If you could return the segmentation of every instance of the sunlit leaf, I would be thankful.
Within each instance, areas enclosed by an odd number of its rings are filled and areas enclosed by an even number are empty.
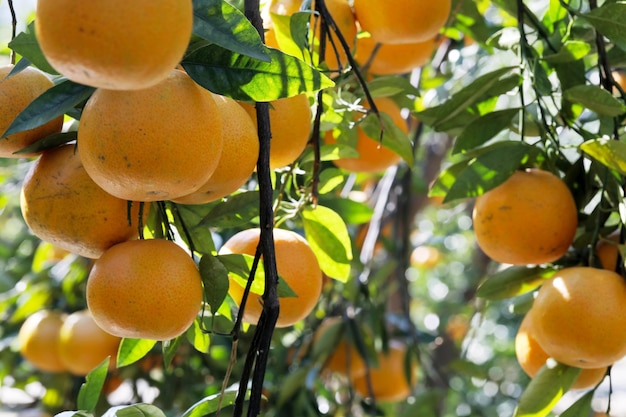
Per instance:
[[[485,143],[506,128],[511,126],[513,118],[519,114],[520,109],[509,109],[488,113],[476,119],[469,124],[456,139],[453,149],[453,153],[464,152],[475,148]]]
[[[544,55],[543,59],[550,63],[566,63],[578,60],[583,58],[587,56],[591,50],[591,46],[587,42],[579,41],[567,41],[561,48],[558,52],[554,54]]]
[[[345,222],[336,212],[329,208],[319,205],[315,208],[308,208],[302,211],[303,223],[306,237],[320,264],[322,270],[327,276],[346,282],[350,276],[350,263],[352,259],[352,251],[350,237]]]
[[[602,6],[594,9],[582,16],[592,24],[597,31],[611,40],[620,48],[626,50],[626,3],[622,2],[606,2]]]
[[[231,405],[233,405],[237,396],[237,391],[233,390],[227,390],[222,394],[215,394],[204,398],[194,404],[183,413],[181,417],[203,417],[215,412],[221,407],[225,407]]]
[[[585,142],[579,148],[588,155],[607,167],[617,171],[623,176],[626,176],[626,143],[619,141],[601,138]]]
[[[594,396],[595,390],[590,390],[572,404],[564,411],[558,417],[588,417],[592,408],[592,401]]]
[[[490,276],[478,287],[476,296],[491,300],[496,300],[514,297],[536,289],[543,282],[553,274],[555,270],[539,267],[513,266],[496,273]]]
[[[156,341],[144,339],[137,339],[123,338],[118,351],[117,366],[120,367],[126,366],[134,363],[145,356],[155,345]]]
[[[82,385],[78,394],[77,405],[79,409],[84,410],[90,413],[94,412],[98,402],[107,374],[110,358],[107,358],[103,361],[86,376],[86,381]]]
[[[115,410],[114,416],[119,417],[166,417],[165,413],[162,410],[155,406],[150,404],[135,404],[133,405],[121,407]]]
[[[253,265],[254,257],[249,255],[235,254],[225,254],[217,256],[218,260],[225,266],[229,273],[229,277],[235,280],[242,288],[246,286]],[[263,295],[265,287],[265,276],[263,263],[259,261],[255,274],[255,278],[251,286],[250,292],[257,295]],[[289,286],[284,279],[279,278],[278,287],[278,293],[279,297],[297,297],[297,295]]]
[[[186,336],[188,341],[192,344],[197,351],[203,353],[209,353],[210,345],[211,345],[209,333],[204,329],[198,317],[186,332]]]
[[[563,92],[563,97],[571,102],[580,104],[592,111],[600,115],[615,117],[620,115],[626,112],[626,106],[609,92],[599,87],[591,85],[580,85],[568,89]]]
[[[363,202],[356,201],[348,198],[343,198],[330,194],[320,196],[319,203],[337,212],[344,220],[347,224],[354,225],[366,223],[370,221],[373,214],[373,210],[371,206]]]
[[[412,145],[408,135],[397,126],[389,115],[381,112],[380,115],[382,117],[384,129],[381,130],[381,124],[379,119],[373,112],[360,120],[359,126],[369,137],[378,142],[384,147],[390,149],[404,159],[409,165],[413,165],[413,154]],[[381,142],[381,132],[383,133]]]

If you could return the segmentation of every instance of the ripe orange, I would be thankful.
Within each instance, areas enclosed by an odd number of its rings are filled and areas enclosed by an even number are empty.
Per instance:
[[[515,172],[507,181],[477,198],[472,216],[477,243],[490,258],[498,262],[521,265],[530,264],[540,264],[555,261],[565,254],[573,241],[577,225],[577,208],[571,193],[563,181],[552,173],[536,169]]]
[[[549,355],[541,348],[534,336],[534,330],[532,326],[531,312],[524,317],[518,331],[515,340],[515,348],[517,360],[524,371],[530,378],[533,378],[548,359]],[[597,385],[604,377],[608,367],[600,367],[602,368],[586,369],[582,370],[579,376],[573,384],[571,389],[582,389],[591,388]]]
[[[356,149],[359,154],[358,158],[342,158],[333,161],[336,166],[351,172],[378,173],[400,162],[401,158],[398,154],[387,148],[381,145],[378,138],[369,138],[361,128],[357,127],[358,131],[358,135],[356,145]],[[404,132],[408,134],[408,127],[400,112],[400,108],[390,99],[386,97],[376,98],[375,102],[380,112],[388,114],[396,125]],[[325,143],[330,144],[337,143],[332,131],[328,131],[325,137]]]
[[[391,3],[384,0],[354,0],[354,8],[357,20],[363,30],[367,31],[379,42],[393,44],[423,42],[436,36],[445,24],[451,9],[451,0],[398,0]]]
[[[138,237],[139,203],[133,203],[129,214],[128,202],[106,193],[88,176],[73,145],[66,145],[60,147],[44,151],[40,158],[33,162],[23,182],[21,197],[21,206],[24,219],[32,232],[41,239],[51,243],[58,247],[88,258],[97,258],[107,249],[115,244]],[[147,205],[144,210],[144,220],[149,210]]]
[[[323,321],[315,332],[313,340],[314,344],[328,343],[327,338],[332,337],[334,338],[331,352],[328,356],[324,364],[324,369],[328,371],[345,375],[349,377],[357,377],[366,373],[366,363],[358,352],[356,348],[346,340],[344,328],[340,317],[330,317]]]
[[[87,281],[86,294],[88,307],[97,324],[107,332],[120,337],[159,340],[167,340],[175,338],[185,332],[193,322],[199,312],[203,299],[203,291],[201,277],[194,261],[184,250],[172,241],[156,239],[124,242],[114,246],[105,252],[94,264]]]
[[[405,362],[407,350],[405,345],[393,340],[390,344],[388,353],[380,352],[378,355],[378,367],[370,369],[369,376],[373,393],[369,392],[368,383],[368,377],[367,373],[351,378],[352,385],[356,392],[365,397],[370,397],[372,394],[376,401],[388,402],[392,402],[404,400],[410,395],[412,387],[417,381],[416,371],[418,366],[413,365],[411,376],[411,380],[409,383],[405,370]]]
[[[347,43],[353,49],[357,32],[356,19],[348,0],[325,0],[326,7]],[[324,60],[330,70],[336,70],[341,67],[345,67],[348,63],[347,56],[337,36],[330,27],[330,39],[327,38],[326,43]],[[272,0],[270,7],[270,12],[279,15],[291,15],[299,11],[302,2],[299,0]],[[320,27],[320,16],[311,16],[311,31],[315,38],[314,43],[319,44],[321,28]],[[313,0],[311,6],[311,10],[315,10],[315,1]],[[336,53],[333,44],[337,49]]]
[[[25,109],[32,101],[54,85],[42,72],[30,67],[9,78],[5,78],[13,68],[13,64],[0,67],[0,109],[0,136],[5,131],[21,111]],[[61,116],[38,127],[27,131],[16,133],[0,139],[0,157],[25,157],[33,155],[13,154],[16,152],[47,136],[60,132],[63,124],[63,117]]]
[[[307,95],[301,94],[292,97],[280,99],[270,102],[270,123],[272,135],[270,150],[270,168],[273,169],[284,167],[291,164],[298,158],[305,148],[308,142],[312,123],[311,120],[311,111]],[[248,113],[256,125],[257,124],[256,111],[255,106],[242,102],[241,105]]]
[[[217,166],[223,145],[220,115],[212,96],[200,87],[183,71],[173,70],[165,80],[150,88],[132,91],[97,90],[88,101],[83,111],[78,132],[78,149],[86,171],[98,185],[111,194],[124,199],[139,201],[151,201],[172,199],[192,193],[206,182]]]
[[[376,45],[376,40],[371,37],[358,37],[357,42],[355,60],[362,66],[369,62],[369,73],[377,75],[386,75],[407,73],[414,69],[427,63],[430,59],[436,47],[435,37],[421,42],[402,44],[381,44],[372,60],[372,54]]]
[[[213,96],[221,117],[223,134],[223,149],[217,167],[207,182],[197,190],[191,194],[174,199],[176,203],[191,204],[202,204],[215,201],[236,191],[246,182],[255,169],[259,150],[259,141],[256,126],[246,111],[233,99],[214,94]]]
[[[561,363],[586,369],[609,366],[626,355],[626,315],[623,314],[626,303],[626,282],[623,277],[612,271],[587,267],[571,267],[560,270],[549,280],[542,285],[532,307],[532,323],[537,341],[546,353]]]
[[[98,327],[88,310],[82,310],[70,314],[65,320],[61,328],[59,349],[60,355],[62,361],[70,372],[76,375],[86,375],[109,356],[110,358],[109,367],[114,369],[116,362],[118,349],[121,339],[106,332]]]
[[[321,294],[322,284],[322,273],[315,255],[306,240],[295,232],[283,229],[274,229],[274,238],[277,269],[278,273],[298,296],[296,297],[279,298],[280,306],[280,312],[276,327],[287,327],[305,318],[314,308]],[[248,229],[237,233],[225,242],[220,250],[220,254],[241,254],[254,255],[259,241],[260,229]],[[262,311],[260,296],[251,293],[246,304],[243,317],[246,322],[253,324],[257,323]],[[230,282],[229,293],[236,303],[240,304],[245,289],[231,277]]]
[[[140,89],[150,87],[165,79],[170,71],[176,67],[185,52],[192,33],[193,13],[192,0],[161,0],[157,2],[146,0],[127,1],[123,0],[93,1],[71,0],[38,0],[36,10],[35,28],[41,49],[52,66],[63,75],[75,82],[101,88],[121,90]]]
[[[601,266],[605,269],[615,271],[617,266],[618,258],[618,253],[619,251],[616,245],[619,243],[620,235],[619,230],[606,237],[608,240],[599,240],[596,246],[596,254],[600,262]]]
[[[48,310],[40,310],[27,318],[20,328],[18,335],[19,350],[22,356],[32,364],[37,369],[47,372],[63,372],[68,370],[61,360],[59,352],[60,332],[64,319],[61,313]]]

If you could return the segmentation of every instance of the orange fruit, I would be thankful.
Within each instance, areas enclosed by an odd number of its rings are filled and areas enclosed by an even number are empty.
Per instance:
[[[256,126],[246,111],[233,99],[214,94],[213,97],[220,113],[223,133],[223,149],[216,168],[207,182],[191,194],[173,200],[178,203],[189,204],[202,204],[215,201],[236,191],[247,181],[255,169],[259,151],[259,141]]]
[[[105,252],[94,264],[88,278],[86,290],[87,305],[97,324],[108,333],[121,337],[157,340],[163,341],[175,338],[183,333],[190,327],[200,310],[203,299],[202,281],[196,264],[187,252],[172,241],[156,239],[123,242],[114,246]]]
[[[400,0],[390,3],[384,0],[354,0],[354,10],[358,21],[362,29],[368,32],[379,42],[393,44],[423,42],[436,36],[447,21],[451,8],[451,0]]]
[[[23,110],[36,98],[53,86],[52,81],[41,72],[31,67],[26,68],[17,74],[7,78],[6,77],[15,66],[9,65],[0,67],[0,109],[0,134],[4,133],[17,116]],[[16,152],[47,136],[61,132],[64,118],[61,116],[33,129],[12,134],[0,140],[0,157],[23,157],[32,156],[32,154],[13,154]]]
[[[369,62],[368,72],[377,75],[382,75],[403,74],[408,72],[427,63],[430,59],[436,47],[436,39],[432,38],[421,42],[402,44],[381,44],[372,59],[372,54],[377,43],[375,39],[371,37],[358,37],[357,42],[355,60],[362,66]]]
[[[157,2],[146,0],[125,1],[121,0],[95,1],[69,0],[41,0],[37,2],[35,25],[38,40],[45,57],[55,69],[70,80],[83,84],[106,89],[127,90],[147,88],[161,82],[183,57],[192,34],[193,12],[191,0],[161,0]]]
[[[22,325],[18,333],[18,338],[19,350],[22,356],[36,368],[46,372],[63,372],[68,370],[61,360],[59,352],[60,332],[64,319],[61,313],[48,310],[40,310],[27,318]]]
[[[118,350],[121,339],[106,332],[97,325],[88,310],[81,310],[68,315],[64,322],[60,332],[60,343],[59,348],[60,356],[62,361],[70,372],[76,375],[86,375],[109,356],[110,358],[109,367],[114,368],[116,364]]]
[[[557,361],[569,365],[586,369],[609,366],[626,355],[626,315],[623,314],[626,303],[626,282],[623,277],[612,271],[587,267],[571,267],[560,270],[549,280],[542,285],[532,307],[532,325],[535,331],[535,338],[545,352]]]
[[[183,71],[173,70],[165,80],[150,88],[132,91],[97,90],[88,101],[83,111],[78,130],[78,149],[86,171],[98,185],[111,194],[124,199],[140,201],[151,201],[171,199],[190,194],[205,184],[217,166],[223,145],[220,115],[212,96],[199,86]]]
[[[392,166],[397,164],[401,161],[401,157],[393,151],[380,144],[379,138],[370,138],[357,124],[357,134],[356,149],[359,154],[358,158],[341,158],[333,161],[336,166],[351,172],[377,173],[383,171]],[[400,112],[400,108],[396,105],[394,101],[386,97],[382,97],[374,100],[379,111],[390,116],[395,125],[404,132],[408,134],[408,127]],[[332,131],[328,131],[325,137],[325,143],[330,144],[337,143]]]
[[[619,242],[620,236],[620,232],[616,231],[604,239],[598,241],[596,248],[596,254],[602,267],[605,269],[615,271],[617,267],[618,257],[619,251],[617,246],[616,246]]]
[[[298,158],[305,148],[308,142],[311,126],[311,111],[307,95],[301,94],[294,96],[280,99],[270,102],[270,124],[272,135],[270,149],[270,169],[281,168],[291,164]],[[257,126],[256,110],[254,106],[247,103],[241,103],[241,105],[248,113]]]
[[[341,317],[330,317],[323,321],[315,332],[313,340],[313,344],[324,344],[328,342],[324,340],[330,337],[334,338],[332,346],[332,350],[324,363],[324,369],[328,371],[345,375],[351,377],[356,377],[362,375],[366,372],[366,363],[358,352],[356,348],[346,340],[345,334],[346,330],[343,326]]]
[[[577,208],[571,193],[563,181],[552,173],[537,169],[531,169],[516,172],[502,184],[478,197],[476,200],[472,216],[477,243],[490,258],[498,262],[521,265],[530,264],[541,264],[555,261],[565,254],[573,241],[577,225]]]
[[[527,375],[531,378],[535,376],[542,366],[544,366],[549,356],[541,347],[534,336],[534,330],[532,327],[531,313],[528,313],[523,319],[516,335],[515,342],[516,357],[521,367]],[[602,368],[586,369],[582,370],[578,377],[574,382],[571,389],[582,389],[591,388],[597,385],[604,377],[607,371],[607,367],[600,367]]]
[[[306,240],[295,232],[283,229],[274,229],[274,239],[277,269],[278,273],[298,297],[279,297],[280,311],[276,327],[287,327],[305,318],[314,308],[321,294],[322,284],[322,273],[315,255]],[[220,254],[245,254],[254,256],[259,241],[260,229],[248,229],[237,233],[225,242],[220,250]],[[257,323],[263,309],[259,296],[251,293],[247,300],[243,317],[246,322],[253,324]],[[230,281],[229,293],[236,303],[240,305],[245,289],[231,276]]]
[[[410,261],[411,265],[417,268],[427,269],[431,269],[441,262],[442,256],[440,252],[437,248],[430,246],[425,245],[421,245],[413,249],[410,256]]]
[[[356,20],[352,8],[347,0],[325,0],[325,4],[327,9],[350,48],[353,49],[357,32]],[[329,69],[336,70],[347,65],[348,61],[347,56],[337,36],[331,28],[329,28],[330,39],[326,38],[325,54],[324,59]],[[299,11],[302,3],[300,0],[272,0],[269,8],[270,12],[279,15],[291,15]],[[321,29],[320,23],[321,17],[314,14],[311,18],[311,33],[315,36],[314,44],[319,45]],[[311,6],[311,10],[315,10],[315,2],[313,0]]]
[[[40,158],[33,162],[23,182],[21,193],[21,207],[24,219],[32,232],[41,239],[51,243],[57,247],[88,258],[97,258],[107,249],[115,244],[138,237],[139,203],[133,203],[129,214],[128,202],[106,193],[87,174],[73,145],[65,145],[60,147],[44,151]],[[144,210],[144,220],[149,210],[147,205]]]
[[[376,401],[388,402],[392,402],[404,400],[410,395],[412,387],[417,381],[416,373],[417,367],[413,365],[411,377],[411,381],[407,380],[405,363],[407,350],[405,345],[396,341],[391,341],[388,353],[379,352],[378,357],[378,367],[369,369],[369,377],[372,390],[371,394],[368,385],[368,373],[357,376],[351,378],[353,388],[363,397],[369,397],[373,396]]]

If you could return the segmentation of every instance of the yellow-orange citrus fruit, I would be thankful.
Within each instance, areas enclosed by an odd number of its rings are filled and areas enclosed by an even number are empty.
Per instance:
[[[354,0],[354,8],[356,17],[362,29],[368,32],[379,42],[392,44],[421,42],[435,37],[445,24],[451,9],[451,0],[398,0],[391,3],[384,0]]]
[[[19,350],[22,356],[32,364],[37,369],[47,372],[63,372],[68,370],[61,360],[59,352],[60,332],[64,319],[61,313],[48,310],[40,310],[27,318],[22,325],[18,333],[18,338]]]
[[[138,234],[140,203],[133,203],[129,213],[128,202],[106,193],[88,176],[73,145],[65,145],[60,147],[44,151],[40,157],[33,163],[24,179],[21,194],[21,207],[24,219],[32,232],[41,239],[73,253],[90,258],[97,258],[107,249],[117,243],[135,238]],[[146,205],[143,210],[145,219],[150,208]]]
[[[351,377],[357,377],[366,373],[366,364],[356,348],[348,342],[345,336],[345,331],[340,317],[330,317],[323,321],[315,332],[313,340],[313,344],[328,344],[327,337],[333,337],[332,351],[328,356],[324,364],[324,369],[333,372],[342,374]]]
[[[425,64],[429,61],[436,47],[436,43],[435,38],[429,39],[422,42],[402,44],[380,44],[376,52],[372,59],[372,56],[377,42],[371,37],[358,37],[357,42],[355,59],[362,66],[369,62],[368,72],[372,74],[379,75],[387,75],[408,73],[412,70]]]
[[[357,32],[356,19],[348,0],[325,0],[324,4],[329,12],[342,35],[351,49],[354,49],[354,45]],[[330,70],[336,70],[340,68],[339,62],[342,68],[346,66],[348,62],[347,56],[337,36],[330,27],[330,37],[326,41],[324,60]],[[302,3],[300,0],[272,0],[269,11],[277,15],[291,15],[299,11]],[[321,29],[320,20],[320,16],[311,16],[311,31],[315,38],[315,42],[319,44]],[[315,1],[313,0],[310,9],[315,10]]]
[[[442,257],[440,252],[437,248],[430,246],[425,245],[421,245],[416,247],[411,253],[410,257],[410,261],[411,265],[417,268],[430,269],[434,268],[441,261]]]
[[[400,162],[401,158],[398,154],[381,144],[378,138],[371,138],[358,126],[356,149],[360,157],[352,158],[341,158],[333,161],[336,166],[351,172],[378,173]],[[394,101],[386,97],[382,97],[374,100],[379,111],[390,116],[395,125],[405,133],[408,133],[408,127],[401,115],[400,108],[396,105]],[[325,143],[330,144],[337,143],[332,131],[328,131],[325,137]]]
[[[45,57],[58,72],[75,82],[101,88],[121,90],[143,89],[152,86],[166,78],[168,74],[181,60],[191,37],[193,18],[192,0],[141,0],[127,1],[123,0],[93,1],[71,0],[39,0],[37,4],[35,26],[38,40]]]
[[[78,149],[86,171],[98,185],[111,194],[124,199],[140,201],[152,201],[172,199],[192,193],[207,181],[217,166],[223,145],[220,115],[214,100],[183,71],[173,70],[165,80],[150,88],[131,91],[97,90],[88,101],[83,111],[78,131]]]
[[[62,361],[70,372],[76,375],[86,375],[109,356],[110,358],[109,367],[114,368],[116,364],[118,349],[121,339],[106,332],[97,325],[88,310],[82,310],[73,313],[67,316],[61,328],[59,349],[60,355]]]
[[[236,191],[246,182],[255,169],[259,151],[259,141],[256,127],[249,115],[237,102],[230,98],[217,95],[213,95],[221,117],[223,136],[223,149],[216,168],[207,182],[191,194],[173,200],[178,203],[189,204],[202,204],[215,201]]]
[[[547,354],[559,362],[586,369],[609,366],[626,355],[626,316],[623,309],[626,304],[626,282],[623,277],[612,271],[587,267],[571,267],[560,270],[549,280],[542,285],[532,307],[532,325],[537,341]]]
[[[295,232],[283,229],[274,229],[274,239],[277,269],[278,273],[298,297],[279,297],[280,311],[276,327],[287,327],[305,318],[314,308],[321,294],[322,284],[322,273],[315,255],[306,240]],[[254,256],[259,241],[260,229],[247,229],[237,233],[225,242],[220,250],[220,254],[245,254]],[[246,304],[243,317],[246,322],[253,324],[257,323],[262,311],[260,296],[251,293]],[[230,280],[229,293],[236,303],[240,304],[245,289],[231,276]]]
[[[284,167],[291,164],[298,158],[305,148],[308,142],[311,126],[311,112],[308,98],[303,93],[292,97],[280,99],[270,102],[270,123],[272,135],[270,149],[270,168],[273,169]],[[247,103],[240,103],[250,116],[257,125],[256,111],[255,107]]]
[[[200,310],[203,298],[202,282],[197,266],[190,256],[179,246],[172,241],[156,239],[123,242],[114,246],[105,252],[94,264],[88,278],[86,291],[87,305],[97,324],[108,333],[121,337],[157,340],[167,340],[175,338],[185,332],[193,322]]]
[[[537,169],[531,169],[516,172],[502,184],[478,197],[472,214],[476,240],[481,249],[492,259],[498,262],[521,265],[528,264],[540,264],[555,261],[565,254],[573,241],[577,225],[577,208],[571,193],[563,181],[552,173]]]
[[[14,65],[0,66],[0,111],[0,135],[4,133],[19,113],[23,110],[36,98],[54,85],[42,72],[30,67],[6,79]],[[32,156],[32,154],[13,154],[16,152],[47,136],[60,132],[63,124],[63,117],[61,116],[33,129],[12,134],[0,140],[0,157],[21,157]]]
[[[359,376],[351,378],[352,385],[356,392],[365,397],[369,397],[373,395],[376,401],[389,402],[400,401],[405,399],[411,394],[411,388],[417,381],[416,373],[417,369],[416,365],[412,366],[411,376],[411,381],[407,380],[405,360],[407,352],[405,345],[399,342],[393,341],[390,344],[388,353],[380,352],[378,355],[378,368],[370,368],[369,375],[372,390],[371,394],[368,385],[368,372]]]
[[[618,231],[606,237],[606,239],[598,241],[596,248],[596,254],[600,262],[601,266],[605,269],[615,271],[617,267],[618,257],[619,251],[617,245],[619,242],[620,235],[619,231]]]
[[[548,359],[549,355],[543,350],[534,337],[534,331],[532,327],[531,311],[523,319],[516,336],[515,341],[515,346],[516,356],[520,366],[529,377],[533,378]],[[583,369],[572,385],[571,389],[582,389],[591,388],[597,385],[604,377],[608,368],[606,367],[590,369]]]

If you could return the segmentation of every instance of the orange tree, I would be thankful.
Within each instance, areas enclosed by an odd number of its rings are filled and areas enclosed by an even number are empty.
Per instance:
[[[10,120],[2,120],[3,140],[28,131],[29,141],[0,161],[2,182],[0,313],[0,375],[3,384],[31,393],[32,403],[49,411],[74,410],[76,415],[97,415],[115,406],[118,414],[140,412],[149,415],[264,415],[505,416],[588,415],[595,411],[611,414],[607,383],[595,384],[574,399],[566,395],[582,371],[558,352],[578,349],[583,341],[596,356],[609,357],[606,378],[617,382],[626,329],[620,328],[624,311],[623,202],[626,153],[622,143],[626,96],[615,75],[626,65],[625,4],[612,1],[476,1],[350,2],[359,33],[344,33],[325,1],[305,2],[287,14],[273,14],[269,2],[205,0],[164,2],[153,10],[131,2],[59,2],[41,1],[33,24],[10,40],[0,90],[18,94],[8,81],[28,71],[42,71],[55,85],[22,100],[10,100]],[[164,340],[122,338],[116,357],[105,359],[84,378],[68,371],[46,372],[20,354],[19,329],[37,311],[72,313],[89,308],[88,283],[115,252],[144,244],[136,240],[168,240],[182,247],[191,261],[174,275],[169,257],[149,250],[141,258],[142,268],[133,268],[132,253],[114,270],[121,283],[144,271],[141,294],[110,287],[100,278],[106,303],[97,307],[117,313],[139,301],[151,301],[151,331],[182,313],[191,320]],[[83,216],[102,207],[96,200],[67,205],[67,227],[100,221],[93,231],[132,227],[134,232],[104,248],[103,262],[54,248],[36,228],[27,228],[20,209],[20,192],[29,167],[67,143],[75,149],[76,166],[115,163],[109,174],[92,179],[105,190],[136,201],[126,203],[126,216]],[[255,171],[247,163],[220,178],[247,177],[233,193],[202,204],[170,201],[199,190],[219,164],[234,114],[244,126],[256,123],[259,146]],[[296,300],[303,287],[281,278],[280,255],[296,267],[300,257],[289,249],[274,251],[273,228],[292,230],[308,244],[323,274],[321,294],[314,307]],[[376,54],[435,36],[431,58],[416,68],[376,69]],[[516,361],[514,339],[521,322],[533,310],[533,327],[542,356],[530,379]],[[310,121],[302,110],[275,134],[290,162],[272,164],[272,115],[284,110],[271,104],[292,97],[311,105]],[[373,172],[347,169],[340,161],[358,161],[363,134],[373,143],[366,156],[382,164],[380,155],[393,154],[392,162]],[[38,222],[48,227],[44,199],[71,196],[75,188],[56,179],[62,163],[45,177],[59,188],[53,195],[34,196],[24,186],[22,202],[37,197],[42,215]],[[242,230],[258,230],[258,245],[233,253],[219,249]],[[610,262],[612,289],[601,288],[606,266],[596,248],[612,245],[617,260]],[[305,308],[304,319],[279,327],[281,299],[290,309]],[[245,106],[222,115],[213,103],[218,94]],[[117,102],[94,124],[94,112],[108,95]],[[67,121],[61,133],[34,129],[62,117]],[[124,315],[125,326],[136,328],[149,322],[142,314]],[[438,251],[432,262],[415,262],[418,247]],[[340,321],[337,331],[315,332],[328,316]],[[253,303],[261,317],[243,320],[244,303]],[[562,276],[584,267],[575,290]],[[357,38],[369,42],[367,63],[359,58]],[[308,143],[289,139],[289,131],[308,131]],[[348,373],[332,371],[338,351]],[[415,12],[438,17],[415,26]],[[72,46],[55,44],[56,35],[71,36]],[[350,375],[351,364],[365,364],[363,374]],[[386,382],[388,360],[393,357],[393,382]],[[265,29],[275,37],[270,48],[263,43]],[[166,287],[153,275],[163,272],[170,278]],[[540,179],[538,187],[526,182],[530,172]],[[188,285],[195,297],[176,297]],[[229,281],[244,289],[229,296]],[[168,76],[184,85],[163,87]],[[234,154],[258,150],[241,144]],[[198,306],[198,275],[204,298]],[[29,389],[36,380],[44,390]],[[159,323],[159,313],[173,311]],[[167,183],[168,194],[156,194]],[[607,356],[606,346],[619,346]]]

